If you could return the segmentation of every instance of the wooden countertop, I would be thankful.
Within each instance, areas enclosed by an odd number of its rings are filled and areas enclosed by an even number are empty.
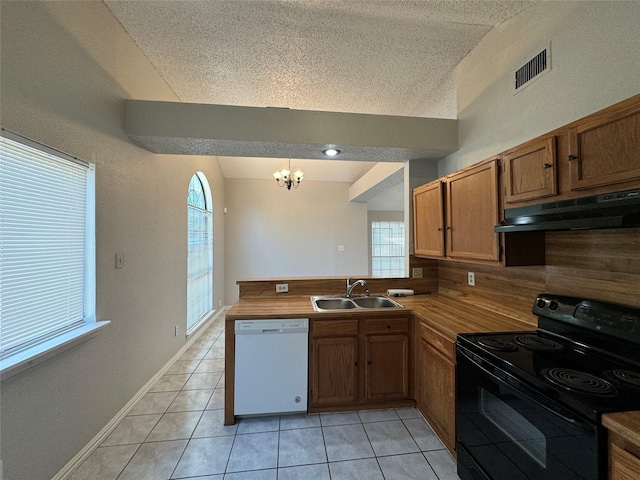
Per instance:
[[[537,319],[531,314],[531,324],[504,314],[437,294],[393,298],[407,309],[400,312],[411,314],[454,342],[457,334],[467,332],[528,331],[535,330]],[[285,296],[281,297],[240,299],[226,314],[227,322],[242,319],[294,318],[298,317],[313,318],[358,315],[366,314],[368,317],[398,313],[396,309],[351,310],[332,312],[318,312],[314,311],[309,297]]]
[[[636,445],[640,446],[640,411],[630,411],[628,412],[623,412],[604,414],[602,417],[602,424],[608,429]]]

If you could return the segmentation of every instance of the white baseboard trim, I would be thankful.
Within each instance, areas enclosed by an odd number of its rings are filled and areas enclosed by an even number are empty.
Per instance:
[[[213,313],[211,317],[195,333],[191,335],[186,343],[133,397],[103,428],[97,435],[64,466],[51,480],[66,480],[112,432],[120,422],[133,408],[136,404],[166,372],[173,364],[194,342],[206,329],[207,326],[225,313],[229,307],[223,307]]]

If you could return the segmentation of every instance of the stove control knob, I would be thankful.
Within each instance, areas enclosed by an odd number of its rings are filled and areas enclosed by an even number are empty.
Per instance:
[[[539,308],[543,308],[547,305],[546,304],[545,300],[541,299],[538,299],[536,303],[536,306]]]
[[[557,309],[559,305],[558,304],[557,302],[553,301],[551,301],[548,308],[553,311]]]

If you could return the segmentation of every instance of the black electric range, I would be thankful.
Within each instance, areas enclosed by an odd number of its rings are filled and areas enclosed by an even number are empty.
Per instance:
[[[461,479],[516,480],[578,479],[599,480],[606,478],[606,432],[599,422],[603,413],[640,409],[640,310],[620,305],[542,293],[534,302],[533,313],[538,316],[538,329],[534,331],[459,334],[457,345],[457,406],[458,469]],[[571,460],[572,454],[557,456],[558,451],[577,451],[582,452]]]

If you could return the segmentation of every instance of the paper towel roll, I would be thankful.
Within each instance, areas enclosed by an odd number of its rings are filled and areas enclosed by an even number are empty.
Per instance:
[[[414,290],[410,289],[388,289],[387,291],[387,295],[393,297],[397,297],[410,296],[414,295]]]

